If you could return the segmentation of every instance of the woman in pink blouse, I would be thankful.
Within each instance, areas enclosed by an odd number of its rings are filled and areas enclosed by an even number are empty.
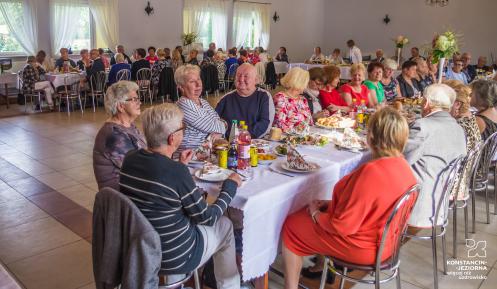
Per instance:
[[[309,81],[309,73],[303,69],[295,67],[290,70],[280,81],[281,84],[285,89],[273,96],[275,107],[275,118],[272,126],[281,128],[283,132],[300,132],[308,127],[313,125],[312,115],[306,99],[301,95],[307,86]]]
[[[359,63],[360,64],[353,64],[350,69],[351,81],[341,87],[341,94],[348,106],[352,108],[354,104],[357,106],[361,105],[361,102],[364,101],[366,106],[370,107],[374,106],[375,102],[370,99],[371,97],[368,88],[361,83],[365,80],[365,75],[366,69],[363,64]]]

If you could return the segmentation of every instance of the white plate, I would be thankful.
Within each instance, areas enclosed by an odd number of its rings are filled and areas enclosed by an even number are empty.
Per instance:
[[[229,176],[231,172],[230,171],[225,169],[221,169],[220,172],[216,173],[208,174],[201,174],[202,169],[198,169],[200,170],[195,171],[194,175],[199,179],[204,181],[211,182],[221,182],[227,179]]]
[[[307,171],[294,169],[289,167],[289,166],[287,162],[288,161],[284,161],[280,163],[281,168],[284,170],[295,173],[308,173],[313,172],[321,168],[317,163],[308,161],[308,163],[315,166],[315,168],[311,170]]]
[[[269,165],[275,161],[279,160],[278,159],[278,158],[271,160],[261,160],[259,157],[258,162],[259,164],[264,165]],[[272,154],[277,157],[279,156],[276,154]]]

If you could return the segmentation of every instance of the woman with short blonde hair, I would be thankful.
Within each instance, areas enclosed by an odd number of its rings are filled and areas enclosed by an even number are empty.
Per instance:
[[[367,87],[362,84],[365,79],[366,67],[361,63],[356,63],[351,66],[350,70],[350,74],[351,78],[350,82],[346,84],[341,87],[341,93],[342,97],[347,105],[351,108],[358,106],[364,103],[365,106],[371,107],[375,105],[377,101],[371,100],[371,95]]]
[[[307,86],[309,81],[309,72],[297,67],[291,69],[280,81],[281,84],[285,89],[272,97],[275,105],[275,116],[273,126],[281,128],[285,132],[300,132],[307,131],[309,127],[313,124],[312,114],[309,107],[307,99],[302,95],[304,90]]]
[[[380,110],[371,116],[368,127],[368,142],[374,158],[402,156],[409,134],[409,129],[407,121],[398,111],[389,107]]]
[[[161,73],[163,69],[169,66],[169,62],[166,58],[166,53],[164,49],[160,48],[159,48],[156,53],[158,58],[158,60],[154,62],[151,68],[152,72],[152,83],[155,88],[158,88],[159,81],[160,77],[160,73]]]

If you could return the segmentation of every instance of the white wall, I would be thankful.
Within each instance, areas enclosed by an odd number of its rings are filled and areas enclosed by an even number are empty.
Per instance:
[[[327,53],[336,47],[346,50],[346,40],[353,38],[363,52],[373,52],[378,48],[383,48],[388,56],[392,56],[395,48],[392,39],[401,34],[407,36],[411,41],[407,48],[429,44],[436,32],[443,32],[450,29],[463,34],[463,44],[460,50],[472,52],[475,62],[478,55],[490,56],[491,51],[497,59],[497,20],[496,16],[497,6],[497,0],[450,0],[450,4],[445,7],[435,7],[427,6],[424,0],[329,0],[325,2],[326,17],[324,39]],[[387,26],[381,21],[387,13],[392,20]],[[403,55],[410,55],[410,51],[405,51]]]

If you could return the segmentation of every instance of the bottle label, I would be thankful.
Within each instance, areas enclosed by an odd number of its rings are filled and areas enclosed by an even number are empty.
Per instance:
[[[231,169],[235,168],[236,169],[238,165],[238,161],[236,157],[228,157],[227,163],[227,167]]]
[[[239,158],[244,159],[250,159],[250,145],[238,145],[238,152]]]

